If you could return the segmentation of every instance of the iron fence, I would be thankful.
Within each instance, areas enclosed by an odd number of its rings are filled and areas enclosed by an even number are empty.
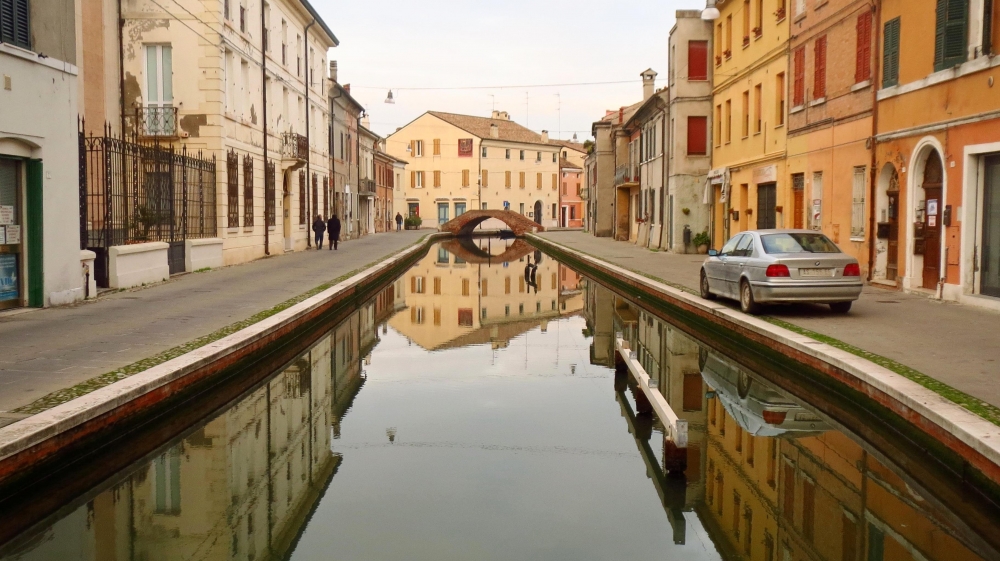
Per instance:
[[[93,250],[99,254],[98,281],[106,281],[107,249],[113,246],[149,241],[180,242],[187,239],[217,236],[216,217],[216,161],[198,153],[189,153],[186,148],[139,142],[138,135],[116,136],[106,124],[100,136],[85,134],[85,124],[81,119],[79,133],[79,176],[80,248]]]
[[[159,138],[170,139],[178,137],[178,115],[177,108],[166,106],[159,107],[153,106],[146,106],[142,107],[136,107],[135,112],[134,126],[138,136],[146,138]]]

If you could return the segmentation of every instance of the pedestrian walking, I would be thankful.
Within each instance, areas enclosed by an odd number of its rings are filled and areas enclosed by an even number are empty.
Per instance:
[[[316,249],[318,250],[322,249],[323,243],[324,233],[326,230],[326,224],[321,215],[317,215],[314,221],[312,228],[315,234],[315,241]]]
[[[403,217],[402,216],[398,211],[395,217],[395,220],[397,228],[398,233],[401,229],[403,221]]]
[[[330,218],[327,224],[328,233],[330,248],[330,250],[336,250],[337,248],[341,231],[341,222],[335,213]]]

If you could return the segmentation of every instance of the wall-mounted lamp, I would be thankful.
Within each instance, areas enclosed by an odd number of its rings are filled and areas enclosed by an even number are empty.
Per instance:
[[[717,1],[713,0],[708,0],[706,8],[702,11],[701,15],[701,19],[705,21],[713,21],[717,19],[721,16],[720,12],[715,6]]]

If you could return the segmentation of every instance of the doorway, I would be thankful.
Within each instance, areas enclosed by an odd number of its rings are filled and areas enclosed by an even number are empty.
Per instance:
[[[940,279],[940,268],[941,222],[940,217],[943,207],[941,198],[943,185],[943,169],[941,160],[936,151],[932,151],[928,156],[923,175],[923,220],[918,220],[914,237],[915,251],[922,250],[923,257],[922,278],[922,287],[926,289],[935,289]]]
[[[542,202],[537,200],[534,206],[534,215],[533,217],[535,222],[540,225],[542,224]]]
[[[449,207],[448,203],[438,203],[438,221],[439,225],[442,225],[449,221],[448,214],[449,216]]]
[[[776,227],[776,183],[772,182],[757,185],[757,229],[772,229]]]
[[[987,296],[1000,297],[1000,155],[994,155],[986,158],[985,165],[982,229],[980,279],[980,293]]]
[[[0,227],[4,235],[0,242],[0,310],[24,306],[22,236],[23,221],[22,216],[22,165],[18,160],[0,158]]]
[[[887,193],[887,218],[888,226],[886,270],[886,280],[891,281],[896,281],[898,273],[899,222],[899,200],[900,198],[898,172],[893,168]]]
[[[792,175],[793,205],[793,229],[803,229],[805,224],[804,187],[804,173],[798,173]]]
[[[561,215],[560,226],[566,229],[568,222],[567,217],[568,207],[563,205],[561,208]]]

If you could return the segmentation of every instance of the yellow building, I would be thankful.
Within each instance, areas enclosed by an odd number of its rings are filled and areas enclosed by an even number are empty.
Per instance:
[[[439,112],[427,112],[389,136],[386,141],[386,152],[392,156],[409,162],[409,181],[404,193],[406,215],[419,215],[424,221],[423,225],[435,227],[471,209],[508,209],[528,217],[545,227],[556,226],[559,189],[559,155],[564,146],[549,141],[547,132],[536,133],[512,121],[506,112],[494,111],[491,118],[487,118]]]
[[[716,4],[721,15],[714,22],[713,131],[714,148],[710,178],[714,186],[713,207],[713,244],[718,247],[731,236],[741,231],[757,228],[789,227],[793,225],[788,209],[793,208],[792,194],[785,169],[787,105],[786,101],[788,60],[789,20],[795,14],[787,14],[784,0],[765,2],[761,0],[722,0]]]

